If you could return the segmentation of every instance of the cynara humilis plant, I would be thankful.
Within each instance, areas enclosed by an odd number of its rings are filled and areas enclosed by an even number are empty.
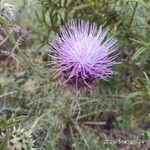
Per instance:
[[[58,77],[62,84],[68,85],[73,89],[77,90],[78,89],[82,89],[86,88],[91,89],[93,86],[94,81],[98,78],[102,79],[106,79],[115,72],[112,70],[112,66],[119,63],[116,60],[116,55],[113,54],[117,49],[117,40],[113,37],[108,37],[107,32],[102,26],[98,27],[96,23],[90,23],[89,21],[77,20],[72,20],[60,27],[58,34],[53,36],[50,44],[50,48],[53,54],[52,57],[52,61],[50,61],[50,64],[53,64],[53,70],[55,77]]]
[[[35,145],[34,146],[35,141],[34,141],[30,132],[24,131],[24,129],[20,129],[20,128],[17,129],[14,127],[12,132],[10,134],[8,139],[7,140],[7,146],[6,146],[7,148],[5,149],[10,150],[36,150]],[[2,137],[6,138],[4,137],[7,136],[3,133],[2,132]]]

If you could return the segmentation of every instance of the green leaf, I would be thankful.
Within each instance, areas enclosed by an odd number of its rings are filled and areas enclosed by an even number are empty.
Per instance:
[[[150,139],[150,129],[147,129],[146,132],[147,137]]]
[[[11,126],[24,120],[28,117],[26,116],[20,116],[16,117],[13,115],[8,119],[5,117],[0,117],[0,129],[4,129]]]
[[[75,11],[80,10],[84,8],[90,7],[92,5],[88,4],[81,4],[81,5],[74,7],[72,11]]]
[[[145,71],[144,74],[144,75],[146,79],[146,87],[148,96],[150,97],[150,80],[147,74],[146,73]]]
[[[132,60],[134,60],[138,59],[141,54],[146,51],[146,49],[142,47],[133,55]]]
[[[137,92],[134,92],[128,95],[127,98],[127,99],[136,97],[137,96],[142,96],[143,94],[143,92],[139,92],[141,91]]]
[[[145,71],[144,74],[144,75],[146,79],[148,85],[150,85],[150,80],[147,74],[146,73]]]
[[[150,47],[149,46],[149,43],[146,42],[142,39],[138,38],[137,40],[135,39],[130,39],[133,41],[137,43],[146,48]]]
[[[6,133],[5,136],[1,137],[0,140],[0,149],[3,150],[8,150],[7,144],[10,134],[11,133]]]

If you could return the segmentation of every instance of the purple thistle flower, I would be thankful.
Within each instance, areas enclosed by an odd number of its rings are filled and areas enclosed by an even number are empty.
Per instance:
[[[95,22],[90,24],[89,21],[72,20],[63,26],[60,27],[59,31],[59,35],[52,36],[52,40],[50,44],[50,48],[53,50],[53,54],[51,64],[52,62],[54,68],[55,77],[59,77],[61,79],[61,83],[68,85],[70,85],[71,88],[75,89],[79,89],[87,87],[91,89],[95,79],[99,78],[103,79],[107,79],[111,74],[115,74],[111,67],[116,64],[118,64],[115,59],[117,55],[113,56],[109,56],[117,50],[117,40],[113,37],[111,37],[107,38],[107,31],[103,29],[102,30],[102,26],[98,28]]]

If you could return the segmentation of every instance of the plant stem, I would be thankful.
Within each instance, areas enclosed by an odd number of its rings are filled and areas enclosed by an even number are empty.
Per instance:
[[[138,5],[138,2],[136,2],[134,8],[131,18],[129,22],[129,29],[131,27],[135,13]]]

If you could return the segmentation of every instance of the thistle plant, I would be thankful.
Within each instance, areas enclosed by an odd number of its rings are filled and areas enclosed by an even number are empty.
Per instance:
[[[112,70],[112,66],[119,63],[116,60],[116,55],[111,55],[117,51],[117,40],[113,37],[107,37],[107,31],[101,27],[103,26],[98,27],[96,23],[90,23],[89,21],[77,20],[72,20],[60,27],[58,35],[53,36],[50,45],[53,54],[52,57],[52,61],[50,61],[50,64],[53,64],[53,70],[55,77],[58,77],[63,85],[69,85],[73,89],[77,90],[78,89],[82,89],[86,88],[91,89],[93,86],[94,81],[98,78],[102,79],[106,79],[115,72]]]
[[[33,141],[31,133],[23,131],[25,130],[23,129],[17,128],[19,129],[14,128],[11,134],[11,135],[8,140],[8,149],[13,150],[11,149],[20,150],[24,149],[27,150],[35,150],[34,145],[34,139]]]

